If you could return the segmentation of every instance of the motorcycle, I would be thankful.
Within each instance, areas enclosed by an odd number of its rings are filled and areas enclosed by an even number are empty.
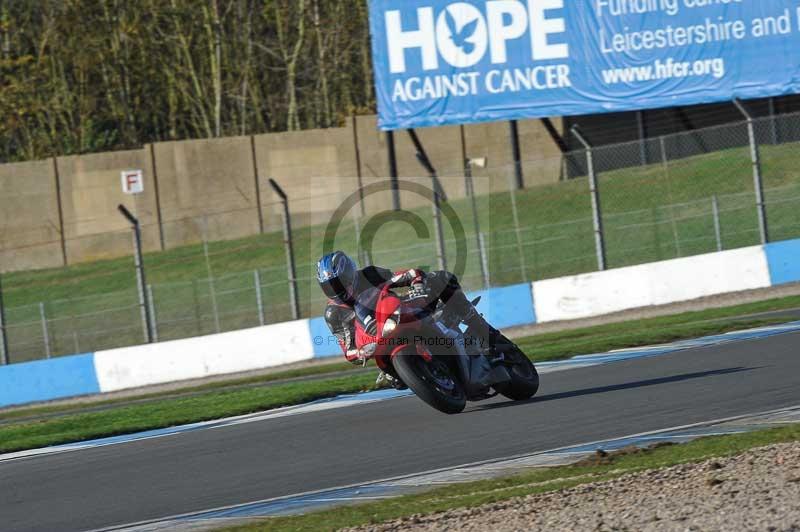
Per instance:
[[[502,395],[513,400],[525,400],[535,396],[539,387],[539,376],[533,363],[515,344],[504,337],[498,347],[499,355],[490,360],[487,346],[460,329],[464,317],[455,315],[440,303],[434,311],[427,311],[409,303],[388,283],[381,288],[374,306],[374,322],[368,327],[356,320],[356,346],[364,353],[365,359],[374,359],[380,369],[406,385],[422,400],[437,410],[449,414],[455,414],[463,411],[468,401],[479,401]],[[472,304],[476,307],[480,301],[478,297]]]

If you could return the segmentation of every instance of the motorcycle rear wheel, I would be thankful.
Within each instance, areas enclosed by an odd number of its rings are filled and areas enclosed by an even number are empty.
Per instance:
[[[512,346],[514,347],[503,353],[509,364],[508,371],[511,377],[511,382],[496,390],[507,398],[518,401],[530,399],[538,392],[539,386],[539,375],[533,363],[517,346]]]
[[[435,358],[429,363],[416,353],[409,352],[397,355],[394,359],[394,367],[404,383],[421,399],[429,405],[445,414],[456,414],[462,412],[466,405],[466,395],[460,383],[453,378],[450,368],[443,362]]]

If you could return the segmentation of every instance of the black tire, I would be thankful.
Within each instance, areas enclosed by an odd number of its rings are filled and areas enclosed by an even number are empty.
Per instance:
[[[507,398],[518,401],[530,399],[538,392],[539,386],[539,375],[533,363],[516,345],[504,352],[505,358],[509,362],[508,371],[512,378],[511,382],[496,390]]]
[[[398,354],[394,359],[394,367],[402,380],[419,398],[434,408],[446,414],[456,414],[462,412],[466,405],[466,395],[460,383],[452,377],[452,373],[449,367],[443,362],[435,358],[431,362],[427,362],[415,352]],[[444,384],[444,375],[449,376],[449,383]]]

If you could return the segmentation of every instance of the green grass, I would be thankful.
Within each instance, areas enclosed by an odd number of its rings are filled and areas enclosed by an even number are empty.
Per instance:
[[[248,384],[268,383],[272,380],[294,376],[306,376],[332,370],[327,365],[248,379],[241,379],[204,385],[166,393],[161,400],[125,406],[128,401],[158,397],[149,395],[112,401],[100,401],[87,405],[37,407],[12,411],[0,414],[0,419],[9,422],[0,427],[0,450],[5,452],[160,428],[242,414],[353,392],[373,389],[374,374],[360,372],[306,382],[278,383],[268,386],[239,388]],[[789,321],[790,317],[740,318],[743,314],[800,307],[800,296],[727,308],[580,329],[559,333],[544,334],[519,340],[519,344],[534,361],[541,361],[567,358],[572,356],[701,336]],[[31,421],[14,422],[14,418],[40,416],[61,414],[57,417]],[[80,412],[83,408],[99,406],[114,407],[98,412]],[[169,397],[189,392],[199,392],[189,397]],[[332,368],[343,368],[343,364],[337,364]]]
[[[258,388],[212,393],[196,397],[172,399],[142,405],[124,406],[108,411],[71,415],[37,422],[13,424],[0,427],[0,452],[9,452],[101,437],[132,433],[146,430],[173,426],[266,410],[346,393],[351,393],[371,389],[374,382],[374,375],[361,374],[310,382],[284,384],[266,388]]]
[[[181,387],[175,390],[147,393],[113,399],[104,399],[102,395],[94,399],[88,398],[82,403],[71,403],[17,408],[0,411],[0,423],[22,418],[34,418],[66,413],[75,413],[100,408],[104,409],[136,402],[144,402],[200,394],[210,392],[229,391],[239,388],[271,385],[280,383],[284,381],[306,377],[317,377],[322,378],[327,374],[338,377],[345,373],[354,373],[362,369],[347,362],[338,361],[330,363],[295,369],[279,371],[270,374],[239,378],[227,379],[194,386],[190,385]]]
[[[610,268],[716,251],[711,199],[715,194],[719,198],[722,244],[727,249],[758,244],[758,228],[748,150],[737,148],[670,162],[666,168],[659,164],[602,173],[599,178]],[[254,270],[260,273],[266,321],[270,323],[291,319],[282,235],[273,233],[235,240],[209,243],[208,261],[200,244],[145,255],[148,281],[153,289],[160,341],[260,325],[255,288]],[[39,303],[43,301],[54,355],[93,351],[143,342],[132,258],[128,257],[47,270],[5,274],[3,280],[12,362],[44,357],[44,345]],[[482,231],[486,233],[491,283],[496,286],[591,271],[596,268],[590,198],[585,177],[565,182],[518,191],[521,249],[517,247],[509,193],[482,195],[477,202]],[[762,147],[772,239],[800,238],[800,224],[795,214],[800,203],[800,178],[797,171],[797,144]],[[418,240],[405,224],[394,222],[378,231],[374,256],[376,262],[393,267],[434,265],[436,254],[432,242]],[[313,278],[314,263],[320,253],[324,226],[297,227],[294,234],[302,315],[319,315],[324,302]],[[481,287],[480,272],[474,236],[467,234],[468,258],[462,281],[469,290]],[[449,202],[468,233],[472,231],[473,219],[468,201],[456,199]],[[337,237],[336,246],[355,253],[355,232],[352,220],[347,221]],[[429,207],[414,209],[432,231]],[[453,268],[455,244],[448,242],[449,266]],[[445,237],[453,239],[453,230],[445,223]],[[597,160],[615,155],[602,149]]]
[[[626,474],[736,455],[756,447],[800,440],[800,425],[791,425],[784,427],[733,435],[702,438],[685,444],[662,446],[636,452],[631,450],[610,455],[595,466],[586,462],[568,466],[537,469],[514,476],[482,481],[449,485],[414,495],[408,495],[372,503],[337,508],[295,517],[265,518],[254,524],[225,528],[229,532],[254,532],[264,530],[275,532],[304,531],[332,531],[347,527],[374,524],[417,514],[429,514],[460,508],[468,508],[534,494],[556,491],[591,482],[610,480]]]

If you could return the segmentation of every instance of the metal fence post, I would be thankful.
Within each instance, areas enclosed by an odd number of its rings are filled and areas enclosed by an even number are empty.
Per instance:
[[[294,320],[300,319],[300,311],[295,262],[290,214],[288,202],[288,197],[281,187],[274,179],[270,178],[269,182],[274,191],[280,198],[283,205],[283,229],[287,263],[288,276],[290,295],[290,303],[292,310],[292,315]]]
[[[649,165],[647,147],[647,132],[645,112],[639,110],[636,114],[639,145],[641,165],[645,166]]]
[[[357,253],[358,263],[362,268],[372,266],[374,261],[370,250],[365,249],[361,241],[362,237],[361,216],[367,216],[362,212],[360,216],[359,213],[355,211],[353,218],[355,237],[355,242]],[[359,192],[363,197],[363,189],[359,187]],[[360,211],[364,211],[363,205],[363,201],[362,199]]]
[[[472,172],[472,167],[473,161],[469,159],[465,159],[464,173],[465,177],[465,191],[470,199],[475,235],[477,243],[481,273],[484,288],[489,289],[489,278],[486,266],[486,261],[485,250],[481,243],[481,235],[479,215],[477,207],[477,203]]]
[[[196,279],[191,280],[192,287],[193,303],[196,329],[197,335],[201,335],[203,330],[202,321],[202,317],[200,311],[200,306],[198,288],[198,283]]]
[[[213,275],[213,271],[211,267],[207,241],[204,237],[204,254],[206,263],[209,289],[209,294],[212,307],[213,319],[214,317],[215,330],[217,333],[221,332],[218,308],[216,298],[215,287]]]
[[[717,246],[717,251],[723,251],[721,232],[720,216],[718,200],[717,196],[713,194],[712,199],[712,209],[714,225],[715,234]]]
[[[518,254],[520,263],[520,270],[523,282],[527,277],[527,268],[524,251],[520,228],[518,209],[516,198],[516,192],[512,185],[510,192],[512,211],[516,241],[517,241]]]
[[[135,266],[137,274],[137,284],[139,300],[144,335],[146,343],[152,343],[153,339],[150,316],[149,315],[150,311],[146,286],[146,281],[145,272],[142,255],[141,232],[139,221],[124,205],[118,205],[119,212],[131,223],[133,231]]]
[[[3,300],[2,279],[2,275],[0,272],[0,365],[8,365],[10,362],[10,356],[8,348],[8,344],[6,324],[5,311]]]
[[[779,133],[777,126],[776,117],[776,113],[775,98],[768,98],[769,115],[770,113],[771,136],[772,144],[777,146],[780,142]]]
[[[593,221],[595,236],[596,251],[599,271],[603,271],[607,269],[605,242],[602,220],[602,213],[597,180],[594,167],[593,154],[593,148],[581,133],[577,126],[574,126],[571,131],[572,133],[586,149],[586,153],[593,212]]]
[[[753,117],[746,109],[740,100],[737,99],[733,101],[741,113],[745,116],[747,123],[753,173],[760,233],[761,243],[766,245],[769,241],[768,227],[763,188],[763,182],[761,172],[760,152],[756,137]]]
[[[490,284],[490,275],[489,271],[487,255],[485,241],[485,235],[482,233],[478,233],[478,243],[480,251],[482,264],[483,278],[484,286],[489,288]]]
[[[48,330],[46,312],[44,303],[40,301],[39,305],[41,325],[42,329],[42,333],[46,356],[49,360],[52,356],[49,331]]]
[[[416,156],[419,162],[427,171],[432,182],[433,198],[433,202],[432,206],[433,214],[434,227],[436,239],[438,266],[440,270],[447,270],[447,265],[446,250],[443,229],[443,225],[441,219],[441,200],[447,201],[442,187],[439,182],[437,173],[414,129],[408,129],[408,133],[416,150]]]
[[[256,293],[256,299],[259,321],[261,326],[265,325],[265,319],[262,293],[260,272],[257,268],[254,272],[254,281]]]
[[[661,157],[661,164],[664,177],[666,181],[669,193],[670,201],[672,201],[672,192],[671,179],[668,162],[666,145],[664,136],[663,135],[659,137],[659,141]],[[671,225],[675,242],[676,256],[681,258],[682,252],[678,227],[675,218],[675,206],[673,202],[669,207],[669,213]]]
[[[675,207],[673,203],[669,207],[669,214],[671,227],[675,244],[676,257],[682,257],[682,251],[680,241],[680,237],[678,227],[675,219],[675,215],[674,211]]]
[[[652,238],[653,244],[656,254],[657,260],[662,260],[662,246],[659,228],[659,220],[657,207],[653,206],[651,209],[651,218]]]
[[[212,310],[214,322],[215,330],[217,333],[221,333],[221,328],[220,324],[219,313],[216,299],[215,286],[213,277],[209,276],[208,280],[209,286],[209,293],[212,306]]]
[[[445,245],[443,229],[443,225],[441,219],[441,199],[438,191],[434,189],[433,215],[437,245],[438,266],[440,270],[447,271],[447,262]]]
[[[358,261],[358,263],[364,267],[369,265],[367,260],[365,257],[366,254],[362,248],[361,241],[361,231],[359,215],[356,212],[353,217],[355,243]]]
[[[151,327],[153,337],[153,342],[159,342],[158,333],[158,324],[153,293],[152,285],[147,285],[148,299],[150,311]]]

